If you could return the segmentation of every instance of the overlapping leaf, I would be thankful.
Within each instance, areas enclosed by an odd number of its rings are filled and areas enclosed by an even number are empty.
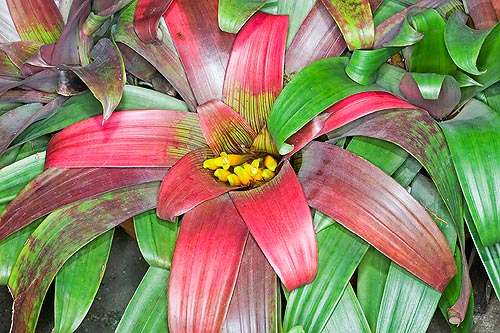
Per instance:
[[[249,19],[255,13],[266,4],[267,0],[251,0],[249,1],[221,0],[219,1],[218,16],[218,23],[222,31],[233,33],[237,33],[245,24]]]

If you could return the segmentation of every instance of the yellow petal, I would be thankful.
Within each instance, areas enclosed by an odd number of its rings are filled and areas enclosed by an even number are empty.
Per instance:
[[[267,169],[274,172],[276,169],[277,165],[277,161],[271,155],[267,155],[264,160],[264,164]]]
[[[242,185],[246,186],[249,185],[252,178],[248,172],[241,166],[237,166],[234,168],[234,172],[238,177]]]
[[[227,182],[228,180],[228,176],[232,174],[230,171],[222,169],[217,169],[216,171],[215,169],[214,176],[217,177],[220,181]]]
[[[235,174],[230,174],[227,179],[227,180],[231,186],[237,186],[241,185],[241,183],[238,176]]]

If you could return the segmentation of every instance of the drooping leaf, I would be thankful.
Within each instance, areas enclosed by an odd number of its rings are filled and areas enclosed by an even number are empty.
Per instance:
[[[231,46],[235,35],[223,32],[219,29],[217,17],[218,0],[210,0],[196,3],[188,0],[177,0],[171,4],[164,17],[186,72],[190,84],[198,104],[202,104],[212,99],[221,99],[224,76]],[[200,19],[203,23],[203,29],[199,29]]]
[[[248,230],[228,195],[223,195],[205,202],[194,208],[184,215],[172,261],[172,268],[169,281],[168,298],[168,323],[171,331],[180,332],[220,332],[234,287],[248,234]]]
[[[42,0],[30,0],[26,1],[6,0],[10,15],[18,33],[22,40],[30,40],[39,42],[45,44],[56,42],[64,24],[62,17],[56,4],[53,0],[46,1]]]
[[[358,237],[347,230],[337,223],[335,223],[317,234],[318,248],[318,273],[316,278],[310,283],[291,292],[288,301],[284,317],[283,327],[285,331],[289,330],[293,327],[299,325],[303,326],[305,332],[321,332],[327,323],[354,271],[368,248],[368,244]]]
[[[256,12],[266,4],[267,0],[251,0],[247,1],[229,0],[220,0],[218,10],[218,23],[221,30],[230,33],[237,33]]]
[[[20,131],[26,122],[42,108],[42,104],[34,103],[20,106],[3,114],[0,115],[0,154],[2,154]]]
[[[156,41],[160,39],[158,35],[159,27],[159,23],[161,18],[173,0],[163,1],[165,0],[138,0],[135,8],[134,15],[134,30],[142,41]]]
[[[74,332],[81,323],[89,310],[102,280],[107,262],[113,238],[113,234],[114,228],[96,238],[84,246],[70,258],[65,263],[61,268],[55,279],[54,314],[54,333],[59,333]]]
[[[103,116],[93,117],[67,127],[52,138],[47,149],[46,167],[117,167],[136,166],[165,167],[172,166],[177,160],[188,152],[206,145],[205,141],[198,126],[198,116],[192,113],[168,110],[133,110],[117,112],[102,125]]]
[[[375,83],[378,70],[382,64],[386,63],[389,58],[397,51],[397,48],[381,48],[383,49],[369,50],[354,50],[346,69],[346,74],[354,81],[362,85],[369,85]]]
[[[178,223],[172,223],[162,220],[157,216],[155,210],[145,212],[134,217],[134,227],[138,245],[142,255],[147,262],[152,266],[159,267],[166,269],[170,269],[173,254],[179,226]]]
[[[311,214],[299,182],[289,162],[285,161],[281,169],[274,178],[262,186],[250,190],[230,192],[230,196],[239,212],[259,246],[289,292],[290,291],[313,280],[317,270],[317,248]]]
[[[30,333],[34,332],[44,297],[54,277],[66,260],[78,250],[91,240],[132,216],[155,207],[159,183],[154,182],[135,186],[122,190],[118,190],[104,194],[87,201],[70,205],[51,214],[35,231],[24,246],[16,262],[9,280],[9,287],[14,299],[12,325],[12,331]],[[87,218],[85,223],[74,223]]]
[[[40,43],[33,41],[21,41],[10,43],[0,44],[0,50],[2,55],[0,65],[0,71],[3,75],[10,74],[9,76],[16,76],[21,74],[21,69],[26,60],[30,57],[34,55],[40,47]]]
[[[390,258],[436,289],[442,291],[456,271],[451,251],[441,233],[423,207],[415,200],[398,184],[377,168],[353,154],[334,146],[322,143],[313,142],[302,150],[302,158],[298,175],[310,206],[327,214],[360,236]]]
[[[168,333],[168,326],[166,312],[169,271],[165,269],[151,266],[146,273],[128,305],[114,333],[128,333],[132,332],[139,333]]]
[[[360,49],[368,49],[372,47],[374,39],[374,26],[372,14],[369,2],[368,0],[350,0],[346,1],[332,0],[321,0],[334,19],[341,30],[349,50]]]
[[[26,186],[8,206],[0,216],[0,240],[24,227],[36,219],[64,206],[79,200],[88,198],[115,189],[148,182],[161,180],[168,170],[164,168],[97,168],[75,169],[49,168]]]
[[[245,26],[240,32],[234,42],[224,80],[223,95],[224,101],[247,120],[257,134],[265,125],[272,105],[282,89],[283,83],[284,59],[288,21],[287,16],[279,16],[257,13]],[[262,39],[263,34],[268,37]]]
[[[244,152],[250,148],[256,133],[245,119],[228,105],[219,100],[212,100],[197,107],[197,111],[201,129],[208,145],[217,157],[222,152],[240,154]]]
[[[247,241],[234,291],[231,300],[222,332],[228,333],[251,332],[279,332],[280,302],[279,286],[277,277],[275,273],[255,241],[250,235]]]
[[[170,170],[168,175],[163,181],[161,186],[158,200],[157,213],[159,217],[168,220],[172,220],[177,216],[181,215],[203,202],[216,197],[234,188],[225,183],[219,182],[215,177],[212,170],[203,168],[203,163],[207,158],[212,157],[210,150],[206,149],[199,149],[187,154],[176,163]]]

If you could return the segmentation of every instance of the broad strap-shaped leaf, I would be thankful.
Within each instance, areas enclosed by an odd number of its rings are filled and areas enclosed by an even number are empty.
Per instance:
[[[98,116],[85,120],[70,126],[55,135],[49,143],[47,150],[46,167],[140,167],[144,166],[153,167],[170,167],[180,158],[190,151],[207,145],[198,126],[198,118],[196,114],[181,111],[163,110],[132,110],[117,112],[103,124],[103,116]]]
[[[155,41],[159,40],[158,32],[160,20],[172,1],[173,0],[138,0],[135,8],[134,17],[134,30],[142,41]]]
[[[289,154],[294,154],[315,138],[347,124],[352,121],[369,114],[378,111],[391,108],[406,108],[414,106],[403,100],[389,93],[383,92],[360,92],[347,97],[336,103],[315,117],[287,140],[288,144],[293,145],[293,149]]]
[[[287,289],[290,291],[312,281],[316,275],[317,267],[317,247],[311,214],[299,182],[289,162],[285,161],[282,165],[281,169],[274,178],[262,186],[250,190],[230,192],[230,196],[239,212],[259,246]]]
[[[102,38],[93,48],[91,55],[94,60],[90,65],[82,67],[78,66],[64,66],[76,74],[88,87],[94,95],[101,103],[103,107],[103,120],[107,120],[118,104],[121,98],[125,82],[125,71],[122,58],[116,46],[110,39]]]
[[[39,42],[45,44],[56,42],[64,25],[64,22],[57,6],[53,0],[46,1],[44,0],[30,0],[26,1],[6,0],[10,15],[22,40],[30,40]]]
[[[229,51],[234,40],[234,35],[223,32],[219,29],[217,16],[218,0],[211,0],[200,2],[193,2],[189,0],[176,0],[171,4],[164,17],[171,35],[179,54],[198,104],[202,104],[212,99],[221,99],[224,76],[229,56]],[[199,29],[201,23],[204,29]]]
[[[98,196],[90,200],[69,205],[53,213],[45,219],[32,235],[23,248],[14,267],[9,280],[9,287],[14,299],[12,324],[11,332],[34,333],[44,297],[53,279],[66,260],[87,243],[125,220],[137,214],[155,207],[159,183],[153,182],[118,190]]]
[[[173,259],[168,290],[168,321],[170,332],[220,332],[236,282],[239,268],[248,234],[248,230],[231,200],[227,194],[205,202],[194,208],[184,215],[181,226]]]
[[[54,310],[54,333],[74,332],[84,319],[94,300],[102,280],[109,255],[113,238],[114,229],[112,229],[101,235],[87,244],[65,262],[55,279]]]
[[[302,325],[305,332],[321,332],[327,324],[355,270],[369,246],[366,242],[337,223],[333,224],[317,234],[318,248],[318,273],[316,278],[310,283],[291,292],[288,301],[284,317],[283,327],[286,332],[296,325]]]
[[[153,181],[160,181],[167,172],[167,168],[95,168],[75,169],[49,168],[29,183],[7,207],[0,216],[0,240],[24,227],[36,219],[64,206],[80,200],[92,197],[115,189]]]
[[[256,133],[245,119],[228,105],[219,100],[211,100],[197,107],[198,116],[201,129],[208,145],[217,157],[222,152],[240,154],[248,150],[251,146]]]
[[[321,1],[316,1],[311,10],[299,28],[286,52],[285,59],[286,80],[288,80],[308,65],[320,59],[338,56],[344,51],[346,45],[340,30],[336,23],[326,9]],[[291,20],[290,24],[294,23]]]
[[[309,13],[317,1],[312,0],[284,0],[278,2],[277,9],[277,15],[287,15],[289,19],[289,25],[287,37],[287,46],[291,46],[290,45],[300,27]]]
[[[18,133],[20,133],[25,123],[29,121],[42,107],[42,105],[38,103],[28,104],[22,105],[7,112],[0,115],[0,154],[3,154],[10,144],[14,139]]]
[[[215,177],[212,170],[203,168],[203,161],[213,156],[208,148],[203,149],[199,149],[187,154],[182,158],[172,167],[162,183],[159,194],[157,210],[158,217],[168,220],[174,220],[174,218],[183,214],[205,201],[209,200],[228,192],[234,188],[225,183],[218,181]]]
[[[233,332],[236,333],[245,332],[249,333],[258,332],[278,332],[278,324],[280,315],[280,297],[278,280],[275,273],[255,241],[252,236],[249,236],[245,248],[235,288],[231,300],[222,332],[229,333]]]
[[[475,0],[465,0],[464,2],[466,3],[468,11],[474,23],[475,29],[487,29],[491,27],[497,23],[500,18],[499,14],[500,6],[497,2],[493,0],[489,1]]]
[[[298,175],[310,206],[327,214],[367,241],[387,256],[436,289],[441,292],[456,272],[453,256],[445,239],[424,208],[390,177],[377,168],[353,154],[334,146],[323,143],[313,142],[302,150],[302,160]]]
[[[452,156],[457,175],[468,206],[482,243],[487,247],[500,241],[499,233],[500,227],[499,221],[500,203],[497,185],[500,181],[500,168],[496,162],[500,156],[500,141],[498,137],[498,131],[500,124],[500,118],[499,114],[477,100],[471,100],[455,118],[440,125],[446,137]]]
[[[348,65],[345,70],[347,75],[354,81],[362,85],[369,85],[375,83],[380,66],[385,63],[391,56],[397,52],[398,48],[392,47],[372,50],[354,50],[352,54]]]
[[[0,22],[2,29],[0,29],[0,43],[8,43],[15,42],[21,40],[19,35],[12,20],[12,18],[8,9],[6,1],[2,1],[0,4],[1,9],[0,14]]]
[[[256,12],[266,4],[267,0],[246,0],[242,1],[228,0],[219,0],[218,15],[218,23],[221,30],[230,33],[237,33]]]
[[[375,85],[365,86],[358,85],[347,76],[344,69],[348,62],[348,59],[341,57],[336,57],[320,60],[312,64],[296,75],[292,81],[285,87],[274,104],[268,119],[268,128],[273,137],[280,152],[283,155],[290,152],[294,148],[290,145],[285,143],[287,139],[320,113],[338,101],[355,93],[366,91],[377,91],[381,88]],[[308,86],[308,90],[303,88]]]
[[[41,45],[40,43],[33,41],[20,41],[10,43],[0,44],[0,50],[2,54],[0,65],[0,72],[3,75],[9,74],[13,76],[21,74],[20,70],[25,62],[27,60],[37,52]],[[15,68],[8,68],[10,67],[17,67]]]
[[[168,325],[165,310],[167,306],[167,298],[168,282],[170,271],[165,269],[152,266],[147,271],[129,303],[114,333],[128,333],[132,332],[137,333],[168,333]]]
[[[223,90],[223,97],[225,102],[244,117],[255,132],[259,132],[266,124],[271,107],[282,89],[283,84],[284,56],[288,23],[288,18],[284,16],[278,16],[261,13],[256,13],[240,32],[234,42],[226,72]],[[266,36],[265,40],[261,36]]]
[[[321,0],[334,19],[341,30],[349,50],[362,49],[368,49],[372,47],[374,40],[374,26],[372,14],[369,2],[368,0],[350,0],[346,1],[336,0]]]

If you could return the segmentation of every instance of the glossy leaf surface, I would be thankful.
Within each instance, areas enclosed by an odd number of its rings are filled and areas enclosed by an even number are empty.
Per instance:
[[[165,1],[163,0],[138,0],[135,8],[134,15],[134,30],[142,41],[154,41],[159,39],[158,36],[159,23],[161,18],[172,1],[172,0]]]
[[[237,33],[251,17],[255,13],[266,4],[267,1],[263,0],[251,0],[247,1],[227,0],[220,0],[218,10],[218,21],[220,29],[223,31],[231,33]]]

